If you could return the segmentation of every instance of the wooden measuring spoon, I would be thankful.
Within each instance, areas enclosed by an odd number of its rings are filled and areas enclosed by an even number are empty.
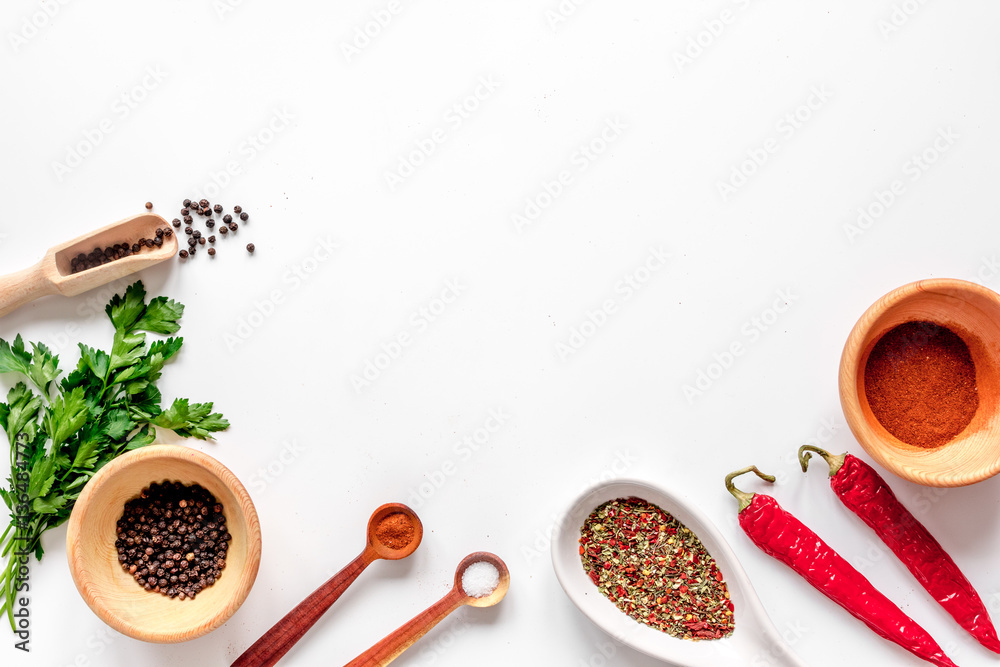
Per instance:
[[[169,228],[170,224],[159,215],[146,213],[127,218],[49,249],[38,263],[26,269],[0,277],[0,318],[39,296],[54,294],[73,296],[105,284],[168,259],[177,253],[177,236],[164,237],[162,246],[144,249],[138,253],[72,274],[71,262],[79,253],[89,254],[96,247],[104,248],[119,243],[135,243],[141,238],[154,238],[156,228]]]
[[[321,586],[287,614],[272,627],[233,663],[231,667],[269,667],[275,664],[317,621],[371,563],[378,559],[397,560],[411,555],[420,544],[423,531],[421,522],[413,510],[401,503],[390,503],[381,506],[374,511],[368,523],[366,546],[359,556]],[[380,542],[376,536],[376,530],[383,519],[395,513],[402,513],[410,519],[415,531],[412,540],[402,548],[394,549]]]
[[[464,605],[476,607],[489,607],[501,601],[509,588],[510,578],[508,568],[498,556],[488,552],[477,552],[471,554],[462,560],[456,570],[454,585],[450,592],[426,610],[412,619],[346,665],[345,667],[380,667],[387,665],[452,612]],[[465,593],[462,587],[462,575],[469,566],[478,562],[487,562],[497,568],[500,576],[498,586],[493,592],[481,597],[473,597]]]

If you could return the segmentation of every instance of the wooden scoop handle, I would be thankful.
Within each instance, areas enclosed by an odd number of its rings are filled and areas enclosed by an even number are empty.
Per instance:
[[[371,549],[366,548],[359,556],[310,595],[281,619],[248,649],[233,663],[231,667],[272,667],[307,632],[377,556]]]
[[[43,262],[23,270],[0,277],[0,317],[41,296],[57,293],[57,289],[49,279],[43,269]]]
[[[451,613],[466,603],[468,599],[456,586],[442,599],[406,623],[350,662],[344,667],[382,667],[389,664],[405,650]]]

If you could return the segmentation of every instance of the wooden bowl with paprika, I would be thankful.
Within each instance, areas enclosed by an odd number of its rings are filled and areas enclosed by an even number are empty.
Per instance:
[[[1000,295],[980,285],[957,279],[927,279],[904,285],[879,298],[858,320],[845,343],[839,370],[839,392],[847,423],[859,443],[879,464],[903,478],[930,487],[955,487],[982,481],[1000,472]]]

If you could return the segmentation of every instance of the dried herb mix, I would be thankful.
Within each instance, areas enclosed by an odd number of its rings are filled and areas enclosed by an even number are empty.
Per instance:
[[[732,634],[734,626],[733,606],[725,581],[715,562],[698,537],[671,515],[657,506],[639,498],[633,497],[606,502],[593,511],[582,526],[579,550],[584,569],[601,592],[626,614],[639,622],[660,630],[673,637],[696,640],[725,638]]]

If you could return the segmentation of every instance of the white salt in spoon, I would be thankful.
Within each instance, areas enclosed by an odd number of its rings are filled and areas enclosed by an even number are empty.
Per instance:
[[[509,587],[510,578],[507,566],[498,556],[488,552],[475,552],[463,559],[457,567],[453,588],[443,598],[399,628],[350,662],[344,667],[381,667],[387,665],[452,612],[464,605],[476,607],[487,607],[497,604],[505,595]],[[489,564],[496,569],[497,578],[493,586],[483,572],[475,572],[474,581],[465,581],[471,592],[479,595],[468,594],[463,586],[463,577],[469,567],[479,563]],[[481,591],[472,587],[484,587]]]
[[[552,561],[558,580],[571,600],[590,620],[619,641],[641,652],[680,667],[755,667],[762,665],[777,667],[806,667],[804,663],[791,651],[767,615],[744,570],[723,536],[707,517],[690,502],[646,482],[631,480],[615,480],[594,487],[582,494],[562,517],[552,541]],[[661,508],[679,521],[696,535],[715,561],[724,578],[734,606],[734,631],[728,638],[694,641],[677,638],[638,622],[621,611],[599,591],[584,570],[579,552],[579,540],[585,520],[600,505],[612,499],[638,497]]]
[[[154,238],[156,228],[170,228],[170,224],[159,215],[146,213],[127,218],[49,249],[38,263],[26,269],[0,277],[0,317],[41,296],[55,294],[74,296],[128,275],[173,257],[177,252],[177,235],[164,236],[162,246],[143,249],[138,253],[72,274],[71,261],[80,253],[88,254],[96,247],[104,248],[120,243],[134,244],[141,238]]]

